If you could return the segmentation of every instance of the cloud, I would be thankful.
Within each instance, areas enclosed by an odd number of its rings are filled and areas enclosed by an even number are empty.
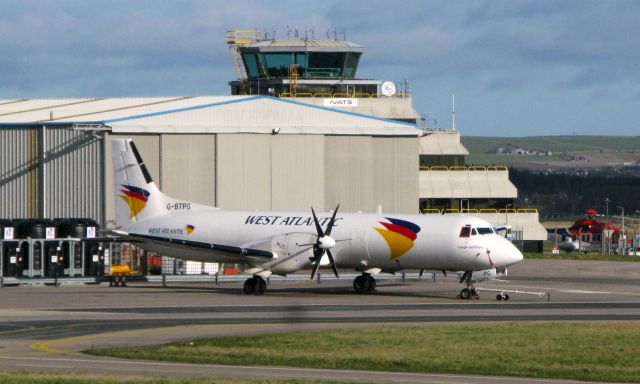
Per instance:
[[[411,81],[416,108],[448,120],[450,93],[474,95],[475,123],[513,130],[510,119],[492,116],[496,107],[488,101],[513,100],[512,111],[520,111],[522,120],[533,120],[531,108],[518,104],[540,100],[566,100],[563,112],[541,101],[540,107],[559,113],[584,113],[584,104],[601,111],[614,103],[621,105],[640,96],[640,51],[638,47],[640,2],[623,0],[604,2],[591,0],[543,1],[467,1],[463,2],[408,0],[402,2],[325,0],[320,2],[280,1],[132,1],[29,0],[21,1],[3,0],[0,6],[0,97],[97,97],[147,95],[228,94],[228,81],[236,78],[225,42],[225,31],[236,28],[277,29],[277,37],[286,37],[287,30],[313,28],[316,37],[323,38],[327,31],[345,32],[347,39],[366,46],[359,67],[359,77]],[[608,119],[622,129],[630,129],[632,119],[638,120],[637,108],[629,108],[625,118]],[[592,121],[604,124],[604,118],[592,117]]]

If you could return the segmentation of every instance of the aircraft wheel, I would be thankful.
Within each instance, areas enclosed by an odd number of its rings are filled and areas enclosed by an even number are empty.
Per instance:
[[[258,277],[256,287],[257,285],[257,294],[262,295],[266,292],[267,286],[267,285],[264,279],[260,277]]]
[[[504,301],[508,301],[510,299],[509,295],[505,293],[504,295],[503,293],[503,299]]]
[[[365,292],[370,294],[375,292],[376,286],[376,280],[370,275],[366,277],[366,281],[368,282],[368,290]]]
[[[255,280],[252,278],[250,278],[246,280],[243,287],[243,292],[246,296],[247,295],[253,294],[255,287]]]
[[[503,295],[501,294],[497,294],[496,296],[496,300],[498,301],[502,301],[503,299]]]
[[[362,275],[358,276],[354,279],[353,285],[355,292],[359,294],[363,294],[364,293],[364,289],[365,277]]]
[[[471,293],[469,289],[467,288],[463,288],[460,293],[460,297],[463,299],[469,299],[471,295]]]
[[[371,291],[371,284],[370,279],[366,278],[365,278],[363,282],[362,291],[363,294],[369,294]]]

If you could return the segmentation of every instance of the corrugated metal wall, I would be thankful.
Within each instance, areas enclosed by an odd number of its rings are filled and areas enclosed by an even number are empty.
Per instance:
[[[42,212],[44,218],[73,217],[89,217],[98,220],[102,220],[103,184],[101,161],[102,157],[102,148],[101,139],[91,134],[66,127],[46,127],[44,134],[45,142],[44,185],[40,185],[41,181],[41,166],[39,155],[41,149],[42,127],[9,127],[0,129],[0,204],[0,218],[38,218]],[[41,190],[45,199],[40,198]]]
[[[220,208],[271,209],[271,135],[245,134],[217,134],[217,203]]]
[[[368,136],[325,136],[325,203],[328,209],[332,209],[340,202],[342,211],[349,212],[361,211],[368,212],[375,210],[373,202],[373,180],[372,137]]]
[[[37,140],[37,129],[10,127],[6,128],[0,128],[0,218],[20,218],[35,217],[38,213],[38,169],[37,155],[38,151]]]
[[[419,213],[419,200],[418,196],[419,192],[418,178],[419,168],[419,146],[416,138],[402,137],[393,137],[394,147],[394,176],[393,180],[394,188],[394,204],[392,212],[399,213]]]
[[[46,176],[45,195],[45,217],[49,218],[68,217],[87,217],[102,221],[103,180],[102,159],[102,139],[87,132],[79,131],[68,128],[45,128],[46,153],[45,172]]]
[[[416,211],[418,203],[418,147],[416,138],[356,136],[227,134],[209,135],[143,134],[126,136],[134,139],[154,180],[165,193],[178,198],[225,208],[288,210],[308,210],[312,205],[319,211],[332,209],[339,202],[343,211],[357,211],[372,212],[381,203],[385,212],[408,213]],[[90,134],[63,128],[46,128],[47,147],[45,212],[47,217],[90,217],[107,222],[114,219],[114,191],[109,139],[103,156],[101,140]],[[0,193],[3,203],[0,207],[0,218],[38,217],[40,207],[38,197],[39,181],[38,160],[39,128],[0,128]],[[106,205],[106,218],[102,217],[102,204]]]
[[[401,213],[416,213],[418,209],[418,183],[417,176],[419,168],[418,144],[416,138],[356,136],[326,136],[325,151],[325,200],[328,210],[340,202],[342,210],[353,211],[374,212],[380,204],[384,212]]]
[[[160,136],[161,149],[160,154],[160,177],[163,192],[173,197],[211,206],[215,206],[215,157],[215,135],[188,135],[167,134]]]
[[[322,210],[326,209],[324,201],[325,194],[324,189],[325,172],[324,161],[324,135],[273,135],[271,139],[271,159],[272,163],[271,190],[272,199],[271,210],[285,210],[308,211],[312,205],[315,209]]]

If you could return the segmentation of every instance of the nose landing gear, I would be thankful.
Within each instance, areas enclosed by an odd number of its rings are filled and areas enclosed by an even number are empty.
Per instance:
[[[460,299],[479,299],[479,296],[475,288],[471,287],[472,288],[466,288],[462,289],[459,295]]]
[[[473,277],[472,271],[465,271],[463,275],[461,276],[460,283],[465,283],[466,287],[462,289],[458,297],[459,298],[467,300],[468,299],[479,299],[479,296],[474,286],[475,281]]]

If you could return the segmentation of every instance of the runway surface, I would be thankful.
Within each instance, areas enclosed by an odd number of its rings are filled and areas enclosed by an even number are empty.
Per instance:
[[[512,269],[505,281],[479,285],[486,289],[550,293],[546,296],[511,294],[510,302],[496,302],[494,291],[482,291],[480,300],[456,300],[455,296],[461,288],[455,279],[439,279],[434,283],[430,278],[404,283],[398,281],[379,281],[376,295],[358,296],[351,291],[351,281],[327,281],[320,285],[306,282],[273,282],[265,296],[246,296],[241,294],[241,283],[219,285],[207,284],[182,284],[164,288],[147,284],[131,284],[126,288],[111,288],[107,286],[15,287],[0,289],[0,370],[48,370],[69,372],[114,373],[115,359],[87,356],[80,351],[109,346],[145,345],[210,336],[315,330],[319,329],[481,321],[566,320],[640,320],[640,263],[527,260]],[[433,383],[544,382],[540,380],[458,375],[432,375],[290,368],[284,367],[242,367],[126,361],[117,360],[118,372],[122,374],[188,376],[192,375],[267,377],[298,377],[387,382],[416,382]]]

